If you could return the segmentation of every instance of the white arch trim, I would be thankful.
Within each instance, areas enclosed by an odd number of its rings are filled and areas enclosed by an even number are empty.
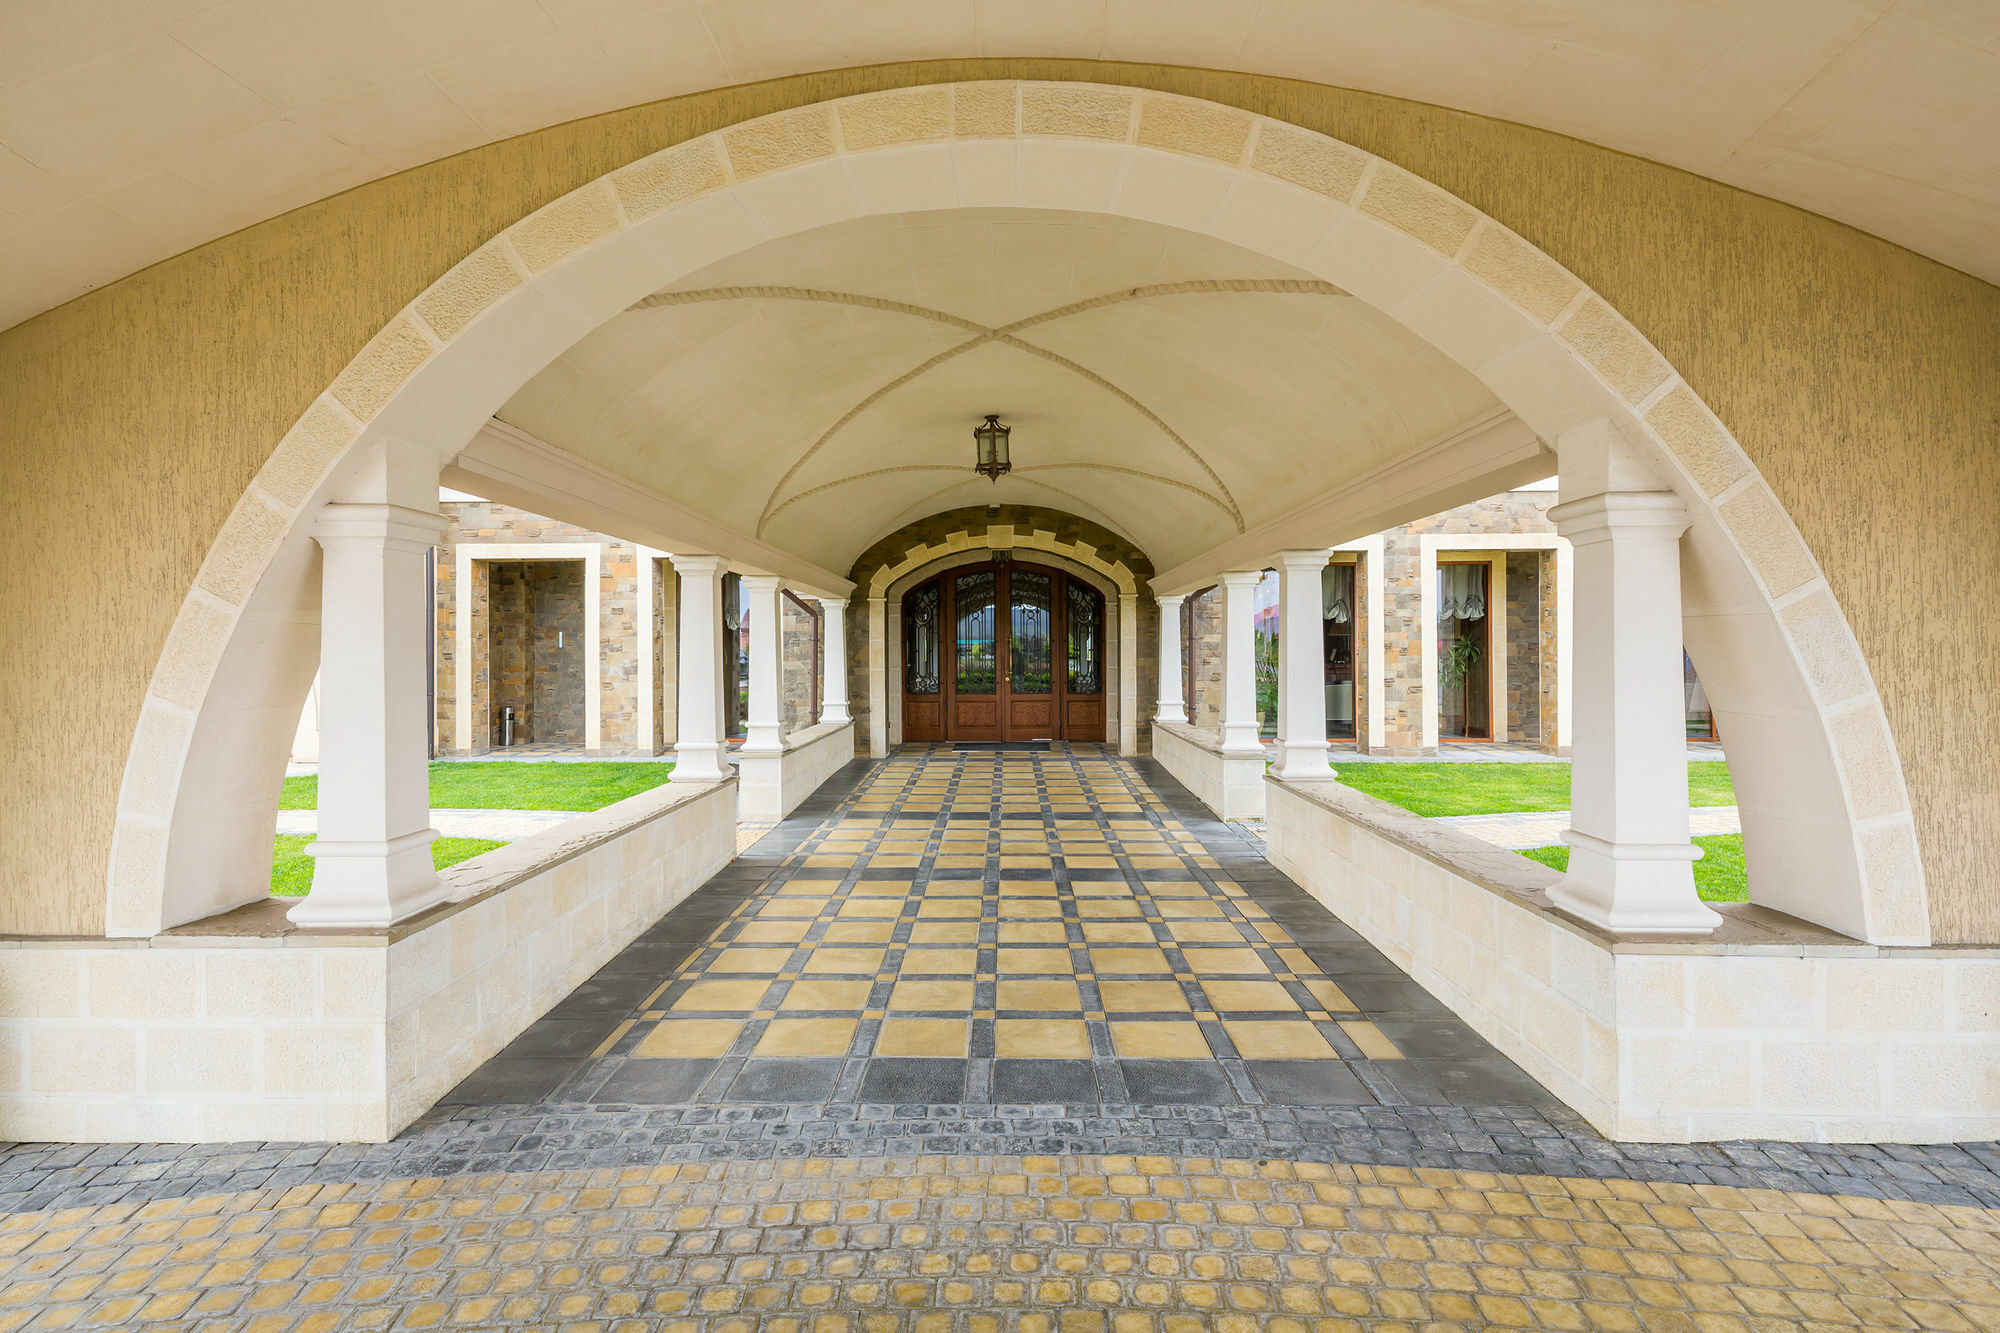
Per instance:
[[[870,576],[867,588],[867,645],[866,674],[870,712],[869,727],[870,754],[887,754],[889,733],[889,661],[887,599],[898,580],[937,561],[962,552],[993,550],[1033,550],[1061,556],[1108,579],[1117,596],[1118,656],[1118,745],[1121,755],[1137,753],[1138,695],[1137,622],[1140,583],[1135,572],[1121,560],[1108,560],[1089,544],[1059,537],[1052,532],[994,524],[979,535],[959,531],[905,553],[895,564],[883,566]]]
[[[1766,735],[1783,761],[1739,773],[1748,847],[1763,901],[1876,943],[1928,943],[1928,909],[1908,795],[1881,700],[1847,622],[1802,537],[1738,443],[1651,344],[1585,284],[1523,239],[1431,183],[1346,143],[1239,109],[1130,87],[1001,81],[918,87],[836,100],[733,125],[631,163],[521,219],[455,266],[386,325],[284,436],[217,536],[163,648],[129,751],[106,878],[107,932],[143,936],[257,892],[260,813],[274,805],[278,765],[309,681],[317,592],[306,529],[336,472],[362,443],[393,436],[454,453],[514,391],[592,328],[706,265],[757,243],[861,216],[998,205],[1095,212],[1185,228],[1288,262],[1378,307],[1468,368],[1546,441],[1593,422],[1615,421],[1690,505],[1688,641],[1732,736]],[[1782,844],[1787,858],[1760,876],[1761,850]]]

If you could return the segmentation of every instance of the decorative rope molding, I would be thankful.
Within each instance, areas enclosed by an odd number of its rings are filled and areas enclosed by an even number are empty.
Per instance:
[[[1128,301],[1179,295],[1268,293],[1344,296],[1349,293],[1329,282],[1301,279],[1209,279],[1143,286],[1107,293],[999,326],[987,326],[949,313],[900,301],[815,288],[749,285],[654,293],[628,308],[637,311],[736,300],[789,300],[846,305],[924,319],[972,332],[977,336],[939,353],[874,390],[835,421],[790,465],[773,487],[755,530],[760,537],[777,514],[795,502],[839,483],[827,483],[778,502],[777,498],[800,469],[853,420],[891,393],[945,363],[988,343],[998,342],[1055,364],[1120,399],[1150,422],[1209,477],[1220,496],[1153,474],[1125,469],[1106,469],[1170,482],[1214,502],[1228,514],[1239,533],[1246,529],[1241,511],[1223,480],[1200,453],[1151,408],[1101,375],[1064,356],[1013,336],[1025,329]]]

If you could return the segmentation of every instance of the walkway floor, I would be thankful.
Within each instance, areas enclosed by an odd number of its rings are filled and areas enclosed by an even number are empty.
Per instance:
[[[1723,1331],[2000,1328],[2000,1153],[1988,1147],[1607,1144],[1316,906],[1154,767],[1083,750],[1032,755],[918,753],[848,770],[392,1144],[0,1145],[0,1333],[27,1328],[195,1328],[260,1333],[431,1327],[802,1333],[1167,1333],[1490,1327]]]

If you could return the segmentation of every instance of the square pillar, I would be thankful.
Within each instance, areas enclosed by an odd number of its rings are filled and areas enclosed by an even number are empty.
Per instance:
[[[845,622],[846,600],[837,598],[817,598],[822,614],[822,656],[820,690],[822,723],[852,721],[848,701],[848,684]]]
[[[1225,572],[1219,577],[1223,592],[1223,680],[1220,740],[1222,752],[1240,757],[1253,753],[1262,755],[1256,711],[1254,621],[1255,590],[1261,578],[1261,570]]]
[[[723,579],[728,567],[725,558],[711,555],[677,555],[670,557],[679,576],[680,650],[677,711],[679,728],[675,767],[669,780],[679,782],[719,782],[729,777],[724,730],[721,611]]]
[[[1279,752],[1273,775],[1288,780],[1320,780],[1333,778],[1326,729],[1322,575],[1332,554],[1329,549],[1280,551],[1277,560],[1280,581],[1279,670]]]
[[[1722,919],[1698,899],[1691,871],[1701,852],[1690,843],[1681,666],[1682,638],[1679,540],[1690,520],[1681,499],[1667,490],[1602,489],[1573,498],[1572,490],[1643,483],[1622,439],[1600,434],[1576,443],[1563,441],[1563,502],[1549,512],[1559,531],[1574,546],[1574,650],[1572,768],[1572,827],[1562,836],[1571,849],[1567,874],[1549,893],[1553,904],[1583,920],[1616,933],[1641,935],[1707,933]],[[1577,469],[1570,468],[1573,447],[1581,456]],[[1611,466],[1604,467],[1607,439]]]
[[[749,692],[746,736],[742,754],[782,754],[784,740],[782,709],[782,581],[776,576],[743,575],[741,579],[749,610]]]
[[[1158,598],[1160,621],[1158,705],[1155,720],[1185,723],[1186,708],[1183,692],[1185,673],[1183,658],[1185,642],[1181,624],[1181,613],[1186,599],[1185,595]]]
[[[430,639],[427,572],[432,548],[448,523],[436,509],[437,463],[435,454],[394,441],[382,443],[349,492],[368,499],[325,504],[311,532],[323,550],[322,575],[320,703],[322,717],[317,839],[308,850],[315,864],[311,892],[288,911],[288,919],[305,926],[384,927],[433,907],[446,897],[447,889],[433,868],[428,784],[429,706],[426,672]]]

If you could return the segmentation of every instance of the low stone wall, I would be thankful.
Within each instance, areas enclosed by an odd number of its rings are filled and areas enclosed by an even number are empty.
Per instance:
[[[1261,751],[1254,757],[1227,755],[1220,749],[1218,736],[1181,723],[1155,720],[1152,724],[1153,757],[1220,818],[1227,820],[1264,819],[1266,760]]]
[[[299,931],[283,918],[289,901],[274,898],[145,940],[0,941],[0,1140],[121,1141],[387,1140],[734,857],[735,781],[707,786],[665,785],[445,870],[456,900],[392,931]]]
[[[838,770],[855,757],[855,722],[824,722],[787,737],[782,754],[772,755],[739,752],[734,756],[740,787],[738,818],[749,823],[774,823],[783,819]]]
[[[1544,896],[1559,874],[1335,783],[1297,784],[1268,778],[1266,843],[1270,860],[1607,1136],[1620,1140],[1685,1142],[1761,1138],[1813,1141],[1979,1141],[2000,1135],[2000,952],[1877,948],[1750,904],[1716,904],[1727,920],[1714,936],[1697,941],[1620,942],[1552,910]]]

